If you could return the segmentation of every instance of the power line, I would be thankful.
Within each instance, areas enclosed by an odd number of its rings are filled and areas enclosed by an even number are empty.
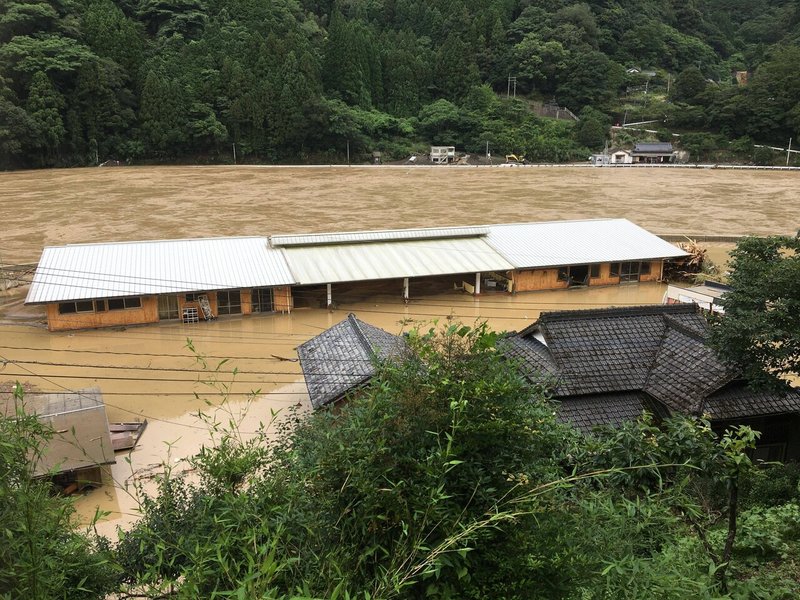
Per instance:
[[[182,423],[146,414],[103,401],[105,405],[127,413],[136,415],[151,420],[168,424],[175,426],[205,431],[209,431],[209,426],[205,427]],[[39,375],[33,371],[21,365],[16,365],[21,369],[29,373],[31,376],[42,379],[59,388],[84,398],[94,399],[79,391],[73,390],[57,382],[52,381],[46,376]],[[134,395],[132,396],[145,395],[152,396],[152,394],[140,393],[127,394],[123,393],[103,393],[103,396],[110,395]],[[224,397],[228,397],[232,395],[244,395],[252,397],[252,393],[243,394],[225,393],[219,393]],[[239,431],[239,433],[254,435],[262,433],[258,431],[253,432],[243,431]],[[16,364],[15,362],[10,360],[3,356],[0,356],[1,359],[9,363]],[[166,393],[161,395],[171,396],[180,395],[188,395],[186,394]],[[283,395],[297,395],[296,393],[284,392]],[[196,397],[200,395],[191,393],[191,397]]]

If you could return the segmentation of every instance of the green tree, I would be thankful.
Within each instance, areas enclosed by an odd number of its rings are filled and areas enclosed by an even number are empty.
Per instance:
[[[3,533],[3,542],[0,546],[0,593],[3,597],[42,600],[63,597],[100,600],[115,589],[118,572],[106,540],[78,532],[71,500],[55,494],[47,479],[34,477],[34,466],[54,433],[26,411],[22,387],[17,383],[9,406],[15,411],[0,419],[0,527]]]
[[[695,66],[691,66],[681,72],[677,77],[674,85],[672,89],[672,98],[676,101],[680,101],[690,103],[694,103],[697,97],[707,87],[707,82],[700,69]]]
[[[59,144],[63,141],[66,132],[61,112],[64,106],[63,96],[55,89],[47,75],[40,71],[33,75],[28,95],[27,112],[33,123],[36,133],[36,137],[32,145],[40,150],[43,162],[58,155]]]
[[[760,384],[781,387],[780,377],[800,376],[800,238],[778,237],[749,237],[740,241],[732,253],[729,281],[733,289],[724,298],[725,316],[718,321],[712,329],[711,339],[720,355],[742,370],[748,378]]]

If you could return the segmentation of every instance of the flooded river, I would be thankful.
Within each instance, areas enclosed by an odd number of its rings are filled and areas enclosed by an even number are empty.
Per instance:
[[[624,217],[658,233],[739,234],[793,233],[800,223],[796,172],[558,168],[351,168],[167,167],[15,172],[0,174],[0,204],[4,221],[0,233],[0,263],[35,262],[44,245],[78,242],[236,235],[611,217]],[[79,514],[86,520],[98,507],[111,513],[98,530],[109,535],[136,518],[137,501],[132,484],[137,480],[151,490],[152,478],[166,458],[180,470],[187,467],[181,460],[212,441],[207,424],[197,413],[204,410],[218,421],[236,420],[246,436],[293,406],[309,407],[294,347],[354,312],[363,320],[397,333],[407,320],[423,322],[453,314],[468,322],[482,317],[498,330],[515,330],[530,324],[542,310],[660,303],[666,288],[659,283],[515,295],[487,294],[478,299],[456,293],[413,299],[407,306],[397,297],[381,297],[329,311],[304,309],[289,315],[254,315],[191,325],[168,323],[149,326],[52,334],[26,321],[43,316],[40,308],[22,309],[23,288],[4,298],[16,313],[0,324],[0,356],[15,361],[0,368],[0,386],[19,379],[34,390],[49,391],[100,386],[112,421],[149,420],[138,448],[129,455],[121,454],[105,476],[106,485],[77,499]],[[205,369],[185,346],[189,338],[212,370],[221,360],[230,359],[217,374]],[[220,411],[220,386],[228,387],[227,401]]]
[[[238,167],[133,167],[32,171],[0,173],[0,201],[4,225],[0,230],[0,263],[36,262],[43,246],[66,243],[305,232],[595,218],[624,217],[656,233],[755,234],[794,233],[800,222],[800,173],[698,169],[664,169],[449,167],[432,168],[412,167],[275,168],[242,166]]]

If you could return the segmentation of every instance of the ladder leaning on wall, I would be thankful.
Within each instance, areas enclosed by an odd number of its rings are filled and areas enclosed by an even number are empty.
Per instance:
[[[202,311],[205,320],[211,320],[216,319],[212,312],[208,298],[205,294],[198,297],[198,302]]]

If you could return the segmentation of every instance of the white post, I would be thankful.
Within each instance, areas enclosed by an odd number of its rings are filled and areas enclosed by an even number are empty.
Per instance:
[[[790,137],[787,153],[786,165],[788,168],[789,164],[790,157],[792,142],[792,138]]]
[[[403,281],[403,296],[404,302],[408,302],[409,300],[409,278],[404,278]]]
[[[332,305],[332,284],[328,283],[326,286],[327,290],[327,306],[329,309]]]
[[[476,273],[475,276],[475,288],[474,295],[479,295],[481,292],[481,273]]]

